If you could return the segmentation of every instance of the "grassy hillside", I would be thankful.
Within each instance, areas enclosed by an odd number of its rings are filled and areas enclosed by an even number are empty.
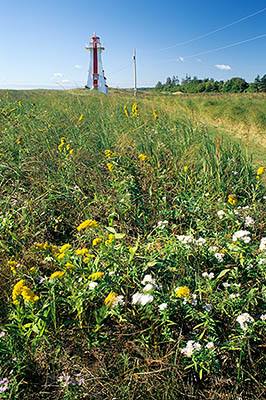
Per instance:
[[[136,102],[127,94],[113,92],[109,97],[83,91],[0,91],[0,179],[1,185],[0,210],[0,270],[1,274],[0,343],[0,399],[50,399],[240,399],[261,398],[266,389],[265,368],[266,285],[265,191],[263,164],[253,163],[250,156],[228,133],[222,136],[220,129],[214,129],[215,115],[219,115],[226,129],[231,104],[248,109],[250,125],[255,126],[252,110],[263,109],[264,97],[232,97],[212,98],[141,95]],[[252,135],[264,135],[260,128],[254,133],[252,127]]]

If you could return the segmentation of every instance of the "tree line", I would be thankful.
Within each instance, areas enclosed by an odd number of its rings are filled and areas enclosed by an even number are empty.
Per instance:
[[[187,74],[180,82],[177,76],[173,76],[172,78],[168,77],[165,83],[159,81],[154,88],[159,91],[169,91],[174,92],[179,91],[185,93],[217,92],[226,93],[261,92],[266,92],[266,73],[261,78],[258,74],[253,82],[251,83],[246,82],[244,78],[236,77],[232,78],[226,81],[218,81],[211,78],[200,79],[195,76],[192,79],[191,76]]]

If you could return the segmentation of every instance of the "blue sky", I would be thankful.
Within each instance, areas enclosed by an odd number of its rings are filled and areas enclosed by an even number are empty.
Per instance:
[[[160,1],[155,0],[115,1],[105,0],[94,2],[87,0],[15,0],[9,2],[1,0],[0,16],[0,88],[83,87],[86,83],[89,60],[89,54],[85,49],[85,44],[95,32],[99,35],[106,48],[103,54],[103,62],[108,85],[114,87],[133,87],[132,49],[136,46],[137,60],[138,86],[153,86],[160,80],[164,82],[168,76],[177,75],[180,79],[188,74],[202,78],[207,77],[226,80],[232,77],[240,76],[252,82],[257,74],[264,75],[266,71],[266,36],[232,47],[195,56],[197,54],[266,34],[266,10],[220,31],[179,46],[173,46],[205,34],[266,8],[266,1],[258,0],[251,1],[225,0],[221,2],[215,1]]]

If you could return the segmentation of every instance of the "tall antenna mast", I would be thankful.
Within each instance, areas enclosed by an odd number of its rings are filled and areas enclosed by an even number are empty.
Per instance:
[[[133,58],[132,56],[133,60],[134,74],[134,96],[137,96],[137,83],[136,68],[136,50],[134,47],[133,52]]]

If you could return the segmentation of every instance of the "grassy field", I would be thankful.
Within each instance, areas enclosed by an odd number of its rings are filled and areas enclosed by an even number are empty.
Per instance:
[[[42,400],[47,399],[130,399],[233,399],[263,399],[266,395],[265,355],[266,315],[266,237],[264,168],[265,162],[265,95],[207,96],[159,95],[148,92],[141,92],[136,101],[127,91],[112,91],[108,97],[82,90],[56,91],[0,91],[0,179],[1,185],[0,210],[0,270],[1,274],[0,321],[0,399]]]

